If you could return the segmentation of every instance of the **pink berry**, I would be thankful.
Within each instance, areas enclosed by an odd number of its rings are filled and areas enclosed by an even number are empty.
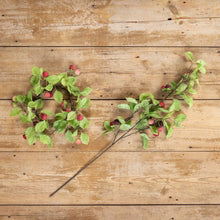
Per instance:
[[[27,139],[25,134],[23,134],[23,138],[26,140]]]
[[[113,126],[114,125],[114,121],[111,121],[110,124],[110,126]]]
[[[64,107],[64,101],[62,101],[61,106],[63,109]]]
[[[67,112],[71,112],[71,110],[67,108],[67,109],[64,110]]]
[[[13,108],[14,107],[14,103],[12,101],[11,103],[11,107]]]
[[[162,132],[163,128],[161,127],[159,127],[158,130],[158,132]]]
[[[80,70],[78,69],[76,69],[75,72],[76,75],[80,75]]]
[[[153,125],[154,124],[154,120],[152,119],[149,120],[149,125]]]
[[[49,75],[47,71],[44,71],[43,73],[43,77],[48,77]]]
[[[83,115],[79,114],[77,117],[77,119],[78,121],[82,121],[83,119]]]
[[[50,96],[51,99],[53,97],[53,93],[51,91]]]
[[[74,65],[70,65],[69,68],[71,70],[75,70],[75,66]]]
[[[162,87],[161,85],[161,89],[164,89],[165,88],[164,84]]]
[[[165,103],[164,102],[160,102],[160,107],[164,108],[165,107]]]
[[[78,139],[77,141],[76,139],[76,144],[78,145],[82,144],[82,141]]]
[[[40,117],[42,120],[47,120],[47,115],[43,113],[42,114],[41,112]]]
[[[13,102],[15,102],[15,100],[16,96],[13,96],[12,99]]]
[[[51,96],[52,95],[48,92],[47,92],[44,94],[45,98],[50,98]]]
[[[159,132],[158,134],[152,134],[156,137],[159,136]]]

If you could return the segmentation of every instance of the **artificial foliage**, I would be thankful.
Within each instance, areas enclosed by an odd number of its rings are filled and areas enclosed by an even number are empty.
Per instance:
[[[67,140],[72,143],[81,144],[88,144],[89,140],[89,136],[83,131],[88,127],[89,123],[88,119],[80,111],[89,107],[90,103],[90,99],[86,96],[91,92],[91,88],[87,87],[81,91],[75,84],[76,82],[76,76],[80,75],[80,70],[73,65],[70,64],[69,71],[61,73],[57,75],[50,75],[45,69],[34,66],[32,69],[32,76],[30,80],[30,83],[32,87],[29,91],[27,95],[18,95],[12,97],[12,109],[9,116],[19,116],[21,122],[29,124],[29,125],[22,137],[27,140],[30,145],[34,145],[37,140],[51,147],[53,146],[51,136],[54,132],[59,133],[64,133]],[[44,108],[44,99],[50,99],[53,98],[58,104],[59,111],[53,112],[46,108]]]
[[[141,136],[143,144],[143,148],[147,150],[149,138],[149,134],[148,129],[156,138],[164,129],[166,132],[166,137],[168,138],[172,135],[173,131],[173,127],[181,127],[181,123],[186,119],[186,115],[179,113],[181,110],[182,101],[186,102],[190,109],[193,105],[193,100],[190,94],[196,94],[195,85],[199,85],[199,78],[201,73],[204,74],[206,73],[205,62],[200,59],[194,62],[194,55],[190,52],[185,52],[186,56],[191,63],[190,66],[189,71],[184,73],[178,82],[173,81],[161,87],[162,99],[155,99],[154,95],[150,93],[143,93],[139,95],[139,100],[130,97],[126,97],[127,103],[119,104],[118,107],[119,109],[123,109],[130,112],[130,116],[127,119],[122,116],[117,116],[117,118],[112,121],[104,121],[105,134],[112,132],[114,132],[114,139],[112,144],[116,143],[120,140],[127,137],[135,134],[139,134]],[[168,99],[173,101],[167,102]]]

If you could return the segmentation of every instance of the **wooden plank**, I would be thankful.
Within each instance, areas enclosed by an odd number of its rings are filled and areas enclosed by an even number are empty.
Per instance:
[[[178,219],[185,220],[196,220],[200,219],[205,220],[218,220],[220,217],[220,206],[214,205],[207,205],[203,206],[199,205],[193,206],[168,206],[170,205],[162,206],[122,206],[100,206],[96,207],[92,206],[40,206],[6,206],[0,207],[0,216],[2,220],[10,219],[23,220],[41,220],[45,219],[56,220],[70,220],[74,219],[81,220],[119,220],[126,219],[131,220],[135,219],[139,220],[148,219],[159,220],[163,219],[178,220]]]
[[[96,153],[65,152],[59,153],[57,158],[57,152],[19,152],[15,158],[12,152],[0,152],[0,160],[5,162],[1,163],[0,200],[0,204],[79,204],[181,204],[220,204],[220,152],[186,152],[182,153],[146,152],[107,152],[98,160],[73,181],[66,186],[58,193],[53,198],[48,195],[70,177],[92,157]]]
[[[9,101],[0,101],[0,122],[1,126],[0,143],[0,151],[82,151],[99,151],[106,147],[110,144],[113,138],[112,134],[103,136],[103,122],[106,120],[113,120],[118,115],[128,117],[127,110],[121,110],[117,109],[117,105],[122,101],[92,101],[89,110],[84,112],[91,122],[89,127],[86,129],[91,141],[88,146],[77,146],[67,142],[64,136],[60,134],[53,135],[53,139],[54,145],[52,149],[49,149],[45,146],[39,143],[34,146],[29,146],[27,142],[22,137],[26,127],[30,126],[19,121],[19,117],[10,117],[9,114],[11,107]],[[148,151],[220,151],[220,138],[219,140],[220,127],[217,122],[220,121],[220,116],[219,112],[220,104],[220,100],[207,100],[205,101],[194,101],[194,105],[192,109],[188,109],[183,103],[183,112],[187,115],[187,119],[183,124],[182,128],[176,128],[172,137],[168,141],[163,133],[158,139],[149,134],[151,138],[149,145]],[[142,142],[140,136],[136,135],[123,140],[112,148],[112,151],[145,151],[142,147]],[[54,101],[45,101],[45,107],[54,111],[57,105]]]
[[[54,74],[68,70],[69,65],[73,63],[77,65],[81,69],[82,73],[78,80],[78,85],[82,88],[89,85],[93,90],[90,97],[94,99],[123,99],[128,96],[132,96],[137,98],[140,93],[145,92],[151,92],[158,97],[161,97],[160,90],[161,85],[165,84],[173,80],[177,81],[182,73],[186,71],[189,67],[190,63],[185,61],[184,52],[189,50],[193,52],[196,58],[203,58],[207,63],[208,74],[201,77],[201,89],[198,89],[198,94],[193,98],[202,99],[220,99],[220,52],[220,48],[93,48],[56,48],[51,47],[47,48],[15,48],[0,48],[0,67],[1,71],[0,75],[1,79],[0,84],[0,99],[9,99],[16,94],[25,94],[28,90],[30,85],[29,80],[31,76],[31,68],[35,65],[46,68],[50,72]]]
[[[210,1],[208,5],[206,0],[190,1],[148,1],[140,0],[136,1],[116,0],[93,1],[83,0],[74,1],[66,0],[58,3],[56,0],[48,1],[39,1],[5,0],[1,2],[0,10],[1,18],[0,37],[2,46],[20,46],[29,45],[41,46],[45,45],[58,46],[121,46],[129,45],[162,46],[187,46],[191,45],[198,46],[216,46],[220,45],[219,31],[220,23],[220,8],[218,0]]]

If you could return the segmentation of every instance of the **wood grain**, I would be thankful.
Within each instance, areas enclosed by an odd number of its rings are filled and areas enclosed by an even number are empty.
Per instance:
[[[127,110],[118,110],[117,105],[123,101],[110,101],[92,101],[89,109],[84,112],[91,122],[87,130],[91,141],[89,145],[80,147],[67,142],[62,134],[57,134],[53,136],[54,147],[50,149],[39,143],[34,146],[29,146],[27,142],[21,137],[26,127],[31,126],[31,124],[27,124],[25,125],[20,122],[18,117],[10,117],[9,114],[11,107],[9,101],[1,101],[0,110],[0,122],[1,126],[0,143],[0,151],[99,151],[106,147],[110,144],[113,138],[112,134],[110,134],[103,136],[103,122],[106,120],[113,120],[118,114],[127,117],[129,115]],[[167,140],[164,134],[157,138],[154,137],[148,132],[151,138],[149,145],[148,151],[220,151],[220,141],[219,137],[220,131],[220,127],[218,123],[220,120],[219,107],[220,109],[220,101],[214,100],[198,101],[194,101],[194,105],[192,109],[188,109],[183,102],[183,112],[187,115],[187,119],[183,124],[182,128],[176,128],[172,137]],[[141,138],[137,135],[121,141],[110,150],[114,151],[143,151]],[[45,101],[45,108],[50,108],[53,112],[57,105],[54,101]]]
[[[23,152],[17,153],[15,158],[12,152],[1,152],[0,157],[0,161],[5,161],[1,165],[0,169],[1,173],[0,192],[0,204],[79,204],[77,205],[86,204],[219,204],[220,200],[219,196],[220,190],[220,152],[177,152],[173,153],[161,152],[139,152],[107,152],[73,181],[66,186],[58,193],[53,198],[48,195],[70,177],[92,157],[96,154],[90,152],[61,152],[58,154],[55,152]]]
[[[140,0],[136,1],[118,0],[113,1],[109,0],[98,1],[78,0],[73,2],[69,0],[58,2],[56,0],[48,1],[41,1],[5,0],[1,2],[0,11],[1,15],[0,19],[1,25],[0,30],[1,46],[82,46],[126,46],[130,45],[139,46],[219,46],[220,8],[218,0],[210,1],[208,5],[206,0],[190,1],[148,1]]]
[[[0,216],[1,220],[5,220],[9,218],[19,220],[43,220],[47,219],[54,220],[70,220],[74,219],[81,220],[119,220],[126,219],[131,220],[135,219],[140,220],[146,219],[161,220],[162,215],[164,220],[189,220],[196,220],[200,219],[205,220],[218,220],[220,217],[220,205],[208,205],[200,206],[202,205],[186,206],[168,206],[170,205],[162,206],[122,206],[118,206],[100,206],[96,207],[92,206],[6,206],[0,207]]]
[[[14,48],[9,48],[0,48],[0,67],[1,71],[0,75],[1,79],[0,84],[0,99],[10,99],[13,95],[22,94],[26,94],[30,86],[29,80],[31,76],[31,70],[34,65],[46,68],[52,74],[56,74],[62,72],[67,71],[70,64],[75,64],[81,69],[82,73],[78,80],[78,84],[82,89],[89,85],[93,90],[90,97],[94,99],[123,99],[128,96],[138,98],[138,95],[143,92],[152,92],[156,97],[161,97],[160,89],[162,85],[168,83],[173,80],[177,82],[182,73],[188,70],[190,64],[184,57],[184,53],[189,50],[193,52],[196,59],[204,59],[207,63],[207,75],[201,75],[201,88],[197,88],[199,93],[193,97],[197,99],[220,99],[220,48],[123,48],[79,48],[56,48],[52,47],[46,48],[16,48],[16,53]]]

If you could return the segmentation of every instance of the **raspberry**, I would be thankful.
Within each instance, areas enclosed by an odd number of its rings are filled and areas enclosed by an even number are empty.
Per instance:
[[[48,77],[49,76],[48,72],[44,71],[43,73],[43,77]]]
[[[163,102],[164,101],[160,102],[160,107],[164,108],[165,107],[165,103]]]
[[[80,75],[80,70],[78,69],[76,69],[75,72],[76,75]]]
[[[161,89],[164,89],[165,88],[164,84],[162,87],[161,85]]]
[[[83,119],[83,114],[82,116],[81,114],[77,116],[77,120],[80,121],[84,120]]]
[[[53,93],[51,91],[50,96],[51,99],[53,97]]]
[[[115,119],[114,121],[114,125],[119,125],[120,123],[118,119]]]
[[[111,123],[110,121],[110,126],[113,126],[114,125],[114,121],[112,121]]]
[[[158,130],[158,132],[162,132],[163,128],[161,127],[159,127]]]
[[[152,134],[156,137],[159,136],[159,132],[158,134]]]
[[[69,68],[71,70],[75,70],[75,66],[74,65],[70,65]]]
[[[23,138],[26,140],[27,139],[25,134],[23,134]]]
[[[43,113],[42,114],[41,112],[40,117],[42,120],[47,120],[47,115]]]
[[[171,88],[171,85],[168,84],[164,87],[167,88]]]
[[[51,96],[52,95],[48,92],[47,92],[44,94],[45,98],[50,98]]]
[[[148,125],[153,125],[154,124],[154,120],[152,119],[150,119],[148,123],[150,124]]]
[[[67,108],[68,109],[64,109],[64,111],[69,112],[71,112],[71,110]]]
[[[78,145],[82,144],[82,141],[78,139],[77,141],[76,139],[76,144]]]

